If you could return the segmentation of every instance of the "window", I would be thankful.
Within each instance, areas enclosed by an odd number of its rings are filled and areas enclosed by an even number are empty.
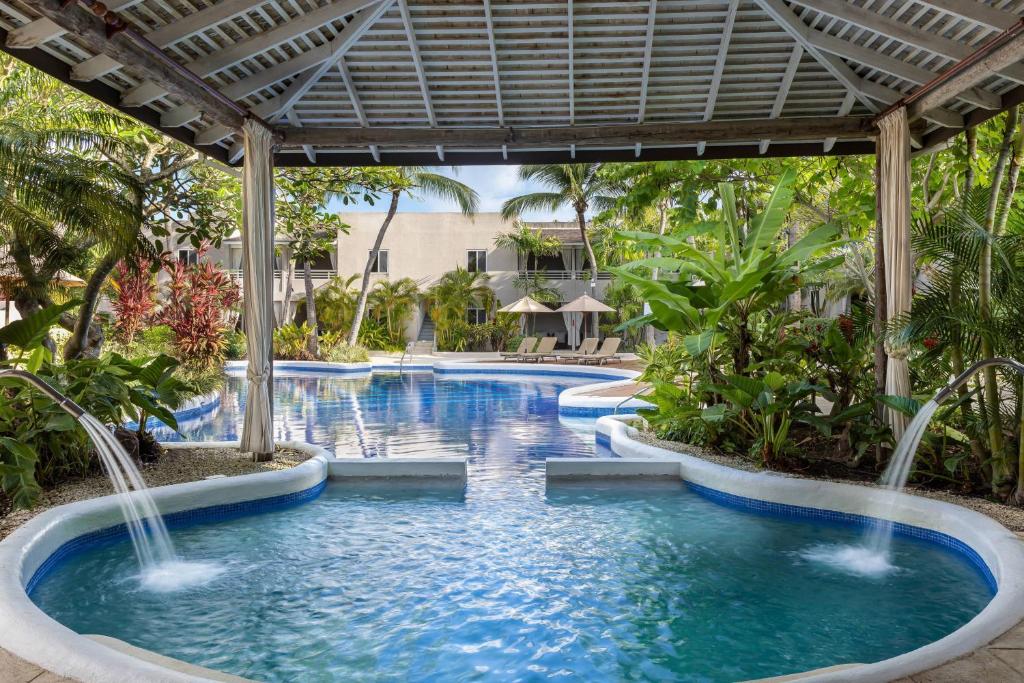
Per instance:
[[[467,311],[467,322],[470,324],[482,324],[487,322],[487,317],[486,310],[482,308],[469,308]]]
[[[487,272],[486,254],[486,250],[468,250],[468,257],[467,270],[470,272]]]
[[[191,249],[179,249],[177,253],[177,260],[182,263],[188,265],[194,265],[198,263],[198,252]]]
[[[377,253],[377,257],[371,267],[371,272],[376,273],[389,273],[389,257],[388,250],[379,250]]]

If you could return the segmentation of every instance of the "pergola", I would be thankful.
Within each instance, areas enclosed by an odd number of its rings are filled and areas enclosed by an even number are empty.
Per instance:
[[[244,165],[245,286],[250,389],[242,448],[258,454],[272,453],[269,297],[273,224],[273,165],[481,164],[878,154],[884,300],[890,318],[910,309],[909,162],[912,150],[926,151],[1024,101],[1024,2],[1012,0],[331,0],[0,0],[0,38],[4,50],[222,162]],[[899,349],[889,349],[889,393],[908,391],[906,361]]]

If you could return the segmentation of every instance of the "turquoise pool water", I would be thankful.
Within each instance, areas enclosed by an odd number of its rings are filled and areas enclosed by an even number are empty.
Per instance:
[[[279,438],[307,439],[343,454],[470,456],[470,478],[466,489],[331,484],[316,500],[284,511],[172,530],[181,556],[223,563],[227,571],[206,586],[172,594],[147,592],[139,586],[129,542],[100,545],[61,564],[38,584],[31,597],[48,613],[77,632],[106,634],[183,660],[266,681],[735,681],[793,672],[844,662],[868,662],[888,658],[942,637],[972,618],[992,597],[978,570],[960,556],[921,541],[899,538],[894,543],[896,573],[864,579],[807,559],[810,551],[824,545],[859,542],[858,528],[763,516],[721,506],[674,483],[648,482],[544,486],[543,458],[593,454],[592,438],[558,423],[557,392],[585,380],[476,378],[466,381],[420,374],[366,379],[279,377],[276,381]],[[192,438],[232,438],[237,426],[242,383],[231,380],[220,413],[195,427]]]

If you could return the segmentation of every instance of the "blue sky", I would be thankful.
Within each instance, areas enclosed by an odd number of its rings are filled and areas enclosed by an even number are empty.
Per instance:
[[[518,178],[519,166],[464,166],[462,167],[439,167],[431,170],[440,173],[452,176],[475,189],[480,196],[480,211],[485,212],[499,211],[503,202],[512,197],[535,191],[542,191],[546,189],[533,183],[525,183]],[[458,206],[435,198],[411,198],[403,195],[399,205],[399,212],[435,212],[458,211]],[[528,214],[525,218],[529,220],[575,220],[571,210],[563,209],[554,215],[546,213]],[[378,200],[376,206],[362,205],[338,207],[342,211],[385,211],[387,206]]]

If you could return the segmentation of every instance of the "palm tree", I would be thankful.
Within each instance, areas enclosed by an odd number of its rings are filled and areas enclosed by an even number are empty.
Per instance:
[[[516,220],[513,231],[500,234],[496,237],[494,242],[496,247],[512,250],[516,252],[520,262],[529,270],[537,270],[537,260],[542,256],[553,256],[558,255],[563,243],[555,236],[545,237],[540,229],[533,230],[525,222]],[[534,261],[534,269],[529,267],[531,257]]]
[[[413,279],[407,277],[396,281],[381,281],[377,283],[369,296],[369,304],[371,309],[377,317],[382,317],[390,341],[400,345],[405,342],[401,326],[410,316],[414,307],[418,303],[419,287]]]
[[[486,272],[471,272],[460,267],[443,275],[440,279],[425,292],[423,300],[436,327],[439,345],[444,345],[450,341],[449,337],[457,323],[465,321],[466,311],[471,308],[482,308],[490,313],[494,308],[496,300],[495,294],[488,284],[490,277]]]
[[[348,330],[354,315],[357,293],[352,287],[353,283],[358,279],[358,275],[353,275],[346,279],[335,276],[317,290],[315,297],[321,324],[327,329],[333,331]]]
[[[102,157],[123,152],[125,145],[115,131],[122,118],[75,99],[63,97],[56,81],[6,60],[0,62],[0,242],[6,247],[0,254],[0,269],[9,276],[10,294],[23,317],[51,304],[52,282],[58,270],[89,271],[77,317],[68,315],[60,322],[73,332],[64,350],[67,357],[77,357],[88,349],[97,351],[103,331],[92,321],[103,285],[118,261],[133,250],[145,250],[149,245],[140,239],[142,192],[136,179]]]
[[[612,206],[614,202],[612,198],[616,185],[600,173],[601,165],[596,163],[562,164],[525,165],[520,168],[520,178],[525,181],[533,181],[550,188],[550,191],[530,193],[509,199],[503,204],[501,212],[504,219],[514,219],[529,211],[543,210],[554,211],[566,206],[571,208],[576,214],[581,236],[589,262],[592,287],[596,287],[598,274],[597,263],[587,230],[586,214],[588,210],[603,210]],[[593,330],[599,328],[599,314],[592,313]]]
[[[452,178],[428,171],[421,167],[410,166],[399,168],[390,188],[391,197],[388,210],[371,250],[363,273],[362,282],[348,341],[353,345],[357,342],[363,316],[365,311],[371,273],[387,230],[397,210],[400,197],[404,192],[413,196],[416,192],[455,202],[464,215],[471,216],[476,213],[479,203],[479,196],[472,188]]]

